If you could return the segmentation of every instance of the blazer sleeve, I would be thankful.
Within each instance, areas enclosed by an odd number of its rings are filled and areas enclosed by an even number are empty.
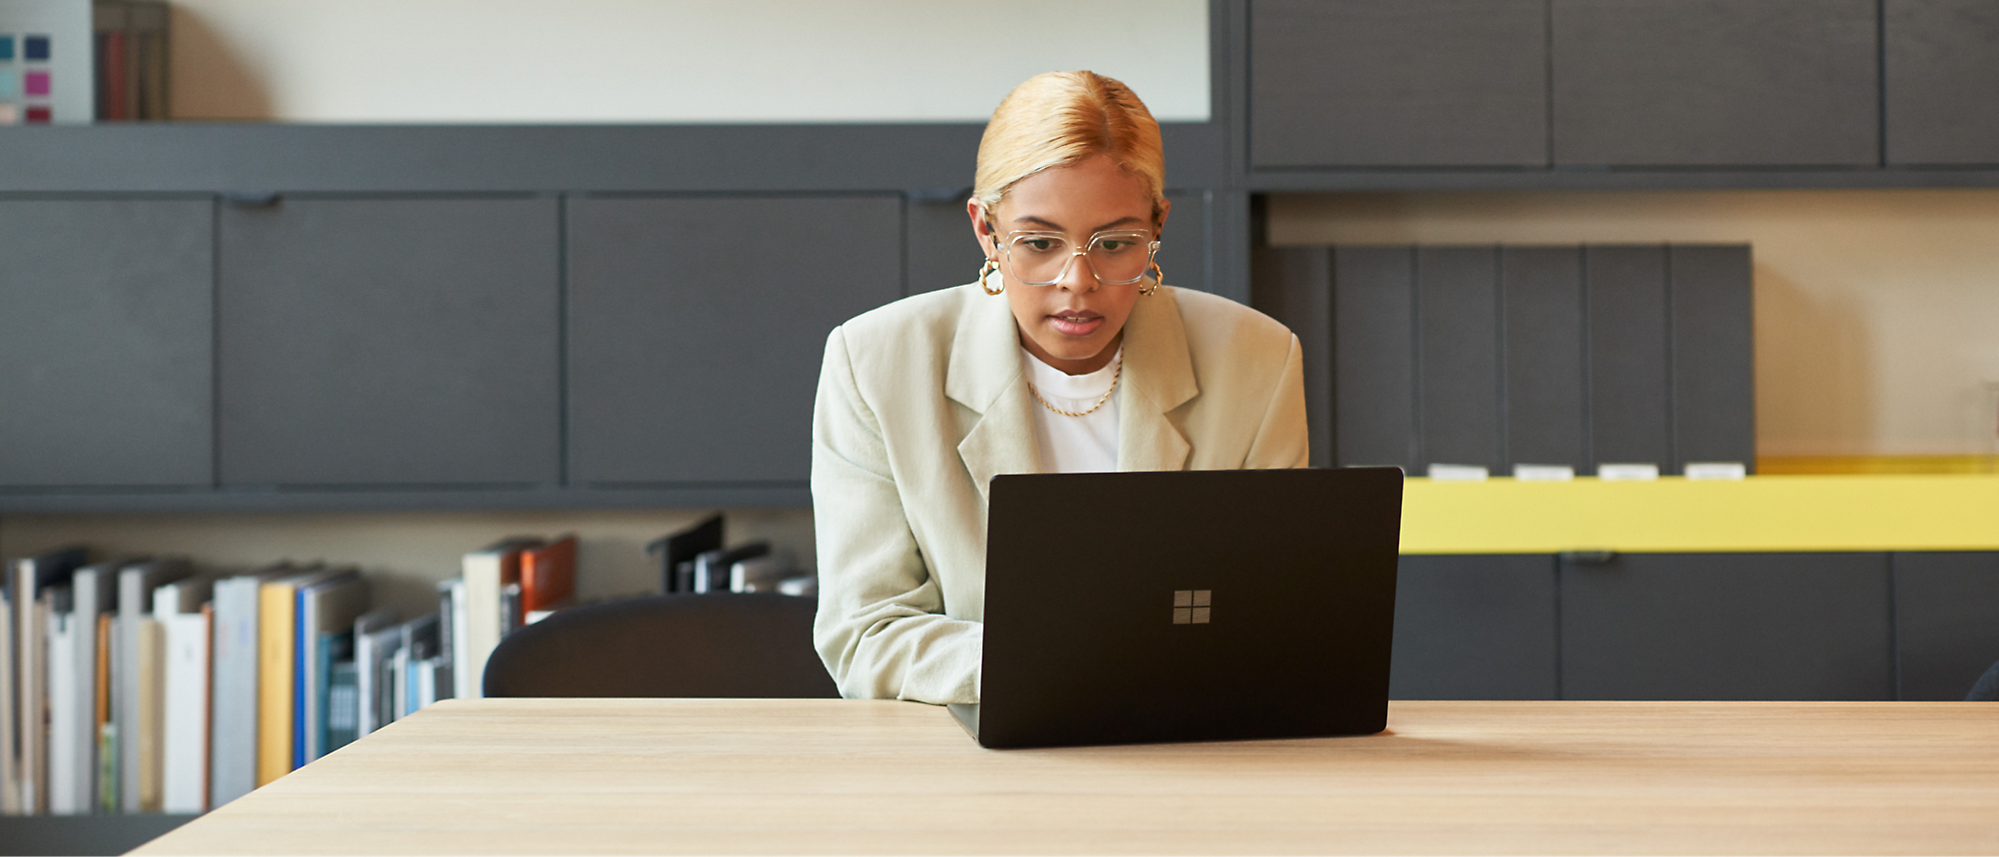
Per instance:
[[[1283,367],[1267,399],[1260,424],[1244,463],[1244,469],[1288,469],[1309,467],[1309,445],[1302,368],[1302,350],[1296,335],[1291,335]]]
[[[811,481],[820,586],[814,645],[845,698],[899,698],[941,704],[977,701],[984,625],[943,615],[943,598],[919,551],[890,464],[879,418],[860,393],[843,329],[835,329],[829,337],[815,403]]]

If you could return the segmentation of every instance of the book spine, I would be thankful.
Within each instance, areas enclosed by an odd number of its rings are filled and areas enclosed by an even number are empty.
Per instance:
[[[117,774],[118,748],[115,739],[115,721],[112,714],[112,661],[115,617],[107,612],[97,616],[97,662],[93,735],[96,755],[96,768],[94,772],[96,791],[93,796],[98,813],[116,812],[120,803],[121,789]]]
[[[119,811],[131,813],[140,811],[137,708],[139,695],[139,680],[136,651],[139,643],[138,626],[146,588],[143,571],[129,569],[120,575],[120,591],[118,615],[113,631],[111,705],[114,739],[118,754],[113,763],[119,798]]]
[[[475,677],[482,674],[487,659],[501,637],[502,556],[495,553],[475,553],[466,555],[464,562],[464,580],[466,643],[464,663],[468,676],[460,684],[461,696],[472,699],[481,696],[479,684]]]
[[[23,635],[24,665],[23,695],[27,700],[27,706],[21,719],[23,753],[22,776],[23,810],[31,814],[48,814],[47,715],[47,622],[49,607],[47,598],[43,596],[35,599],[27,634]]]
[[[292,607],[294,611],[292,702],[291,718],[288,727],[291,733],[291,746],[290,771],[302,767],[311,757],[311,725],[314,720],[311,694],[317,669],[315,613],[313,593],[301,587],[294,597]]]
[[[481,696],[479,684],[484,664],[475,667],[470,658],[470,645],[468,624],[466,587],[463,579],[450,584],[450,610],[452,617],[450,623],[450,637],[441,642],[451,648],[455,694],[457,698],[476,698]]]
[[[74,614],[57,613],[51,614],[48,628],[49,740],[49,812],[58,815],[72,815],[85,811],[76,791],[75,750],[78,738],[75,727],[75,682]]]
[[[0,814],[13,815],[20,812],[15,750],[17,738],[14,720],[15,696],[14,619],[11,588],[0,580]]]
[[[136,745],[138,761],[139,812],[161,812],[164,710],[164,643],[163,624],[153,619],[141,619],[138,629],[139,640],[136,663],[139,674],[139,689]]]
[[[216,585],[212,703],[213,721],[210,731],[210,806],[221,806],[256,788],[257,767],[259,698],[258,693],[259,603],[258,580],[252,576],[221,581]]]
[[[206,727],[207,667],[208,661],[207,618],[203,612],[172,615],[165,621],[166,643],[164,742],[162,749],[162,807],[165,812],[198,813],[206,808],[204,785],[207,752]]]
[[[257,728],[256,785],[260,787],[281,777],[290,771],[292,734],[294,616],[292,608],[292,587],[281,583],[266,583],[260,589],[259,607],[258,710]]]

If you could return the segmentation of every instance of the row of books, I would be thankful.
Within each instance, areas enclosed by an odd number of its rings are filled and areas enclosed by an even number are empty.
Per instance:
[[[798,596],[817,597],[817,575],[798,569],[793,555],[787,551],[774,551],[767,541],[754,541],[731,548],[724,548],[724,517],[718,513],[648,544],[646,551],[661,574],[661,591],[668,593],[773,592]]]
[[[438,611],[406,620],[391,609],[370,609],[369,585],[354,567],[282,563],[243,573],[204,571],[183,559],[124,559],[92,563],[86,548],[74,547],[14,561],[0,589],[0,763],[0,811],[8,814],[197,813],[234,799],[439,699],[477,696],[485,659],[507,633],[572,601],[578,542],[567,536],[551,540],[512,538],[464,556],[462,576],[438,583]]]

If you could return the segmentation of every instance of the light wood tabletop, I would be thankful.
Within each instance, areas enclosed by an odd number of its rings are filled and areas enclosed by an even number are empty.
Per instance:
[[[1385,734],[1346,738],[1004,751],[979,749],[943,709],[910,703],[825,700],[513,700],[446,701],[390,726],[138,849],[140,854],[1106,853],[1480,853],[1999,854],[1999,704],[1946,703],[1396,702]]]

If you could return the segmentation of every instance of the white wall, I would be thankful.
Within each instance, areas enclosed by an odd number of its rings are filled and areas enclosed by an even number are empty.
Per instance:
[[[1986,385],[1999,383],[1999,189],[1921,191],[1534,192],[1280,195],[1270,202],[1269,234],[1274,243],[1429,243],[1744,242],[1753,244],[1758,453],[1767,456],[1968,455],[1995,453],[1995,405]]]
[[[1087,68],[1124,80],[1161,120],[1206,121],[1210,112],[1206,0],[1130,2],[1031,0],[466,0],[173,0],[171,102],[174,118],[376,123],[553,122],[984,121],[1007,91],[1035,72]]]

